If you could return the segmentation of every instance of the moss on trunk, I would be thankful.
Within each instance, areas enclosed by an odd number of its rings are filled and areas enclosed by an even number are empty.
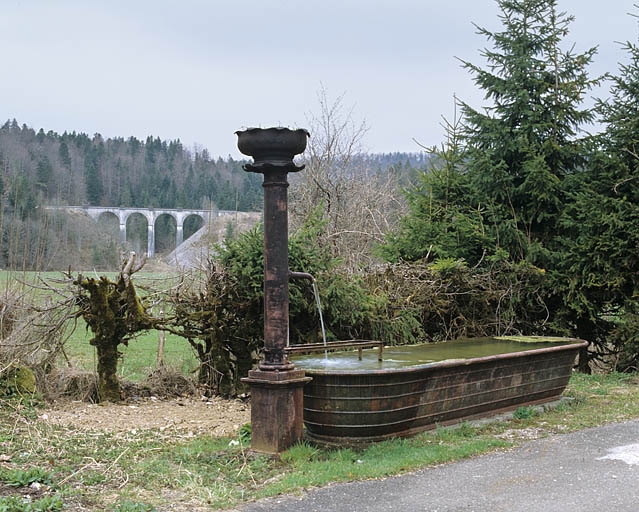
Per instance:
[[[99,401],[117,402],[121,400],[120,386],[117,376],[117,366],[119,354],[117,349],[117,345],[111,344],[104,344],[100,345],[96,345],[97,353],[98,389]]]

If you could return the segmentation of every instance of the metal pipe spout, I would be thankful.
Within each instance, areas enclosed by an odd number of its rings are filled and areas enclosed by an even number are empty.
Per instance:
[[[307,279],[311,281],[313,283],[315,282],[315,278],[309,273],[303,272],[299,272],[289,271],[289,280],[292,279]]]

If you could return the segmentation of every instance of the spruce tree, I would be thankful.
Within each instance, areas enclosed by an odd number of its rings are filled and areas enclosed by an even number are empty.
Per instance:
[[[464,154],[459,135],[460,120],[456,115],[452,121],[444,120],[447,140],[438,148],[424,148],[430,156],[427,168],[416,175],[414,182],[404,190],[410,212],[402,219],[398,231],[389,235],[384,246],[380,248],[380,254],[390,261],[430,261],[438,259],[464,259],[470,261],[475,261],[482,256],[483,247],[490,243],[486,238],[481,211],[473,209],[469,200],[471,192]]]
[[[36,172],[37,186],[44,194],[47,199],[49,198],[50,188],[53,183],[54,177],[54,173],[53,168],[47,156],[45,155],[39,159],[36,168]]]
[[[103,151],[99,144],[88,143],[85,148],[84,160],[85,168],[86,197],[90,205],[99,206],[103,195],[103,184],[100,173],[100,169],[101,159]]]
[[[465,146],[473,208],[481,210],[495,246],[486,248],[489,254],[498,249],[504,250],[516,261],[526,260],[542,267],[550,265],[557,219],[564,201],[562,183],[566,176],[579,171],[583,163],[581,143],[579,138],[581,126],[593,119],[593,112],[581,106],[585,93],[598,81],[589,78],[586,69],[597,49],[592,48],[583,53],[575,53],[561,45],[573,17],[557,11],[557,0],[498,0],[502,30],[494,32],[478,27],[478,33],[486,37],[493,47],[480,53],[486,61],[485,68],[462,60],[489,102],[481,111],[461,102],[464,123],[461,136]]]
[[[65,140],[61,140],[58,152],[60,160],[63,166],[67,169],[71,169],[71,159],[68,146]]]
[[[597,110],[606,130],[593,139],[593,145],[585,172],[571,176],[567,189],[570,201],[562,220],[563,235],[562,242],[570,257],[563,260],[562,273],[567,289],[565,293],[567,320],[579,327],[580,335],[598,344],[600,350],[615,348],[621,350],[623,356],[619,363],[624,367],[637,367],[639,360],[639,46],[629,42],[623,45],[628,57],[628,63],[620,65],[619,74],[611,78],[610,100],[598,102]]]

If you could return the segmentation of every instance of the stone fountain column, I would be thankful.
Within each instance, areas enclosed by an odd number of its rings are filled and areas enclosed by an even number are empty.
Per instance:
[[[242,380],[249,384],[251,392],[251,448],[257,451],[269,453],[278,453],[287,449],[301,439],[303,430],[303,385],[312,379],[305,377],[304,370],[297,370],[288,359],[286,351],[289,331],[289,289],[288,242],[287,173],[300,171],[305,166],[297,166],[293,161],[294,156],[303,152],[307,142],[308,132],[302,129],[292,130],[277,127],[264,129],[254,128],[236,132],[238,136],[238,148],[243,154],[253,157],[254,163],[243,166],[246,171],[264,174],[264,357],[258,368],[249,372],[249,377]]]

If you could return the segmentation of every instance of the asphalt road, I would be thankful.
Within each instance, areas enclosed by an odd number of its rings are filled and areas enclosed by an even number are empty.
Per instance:
[[[399,511],[458,512],[574,512],[639,512],[639,421],[631,421],[528,442],[518,448],[432,468],[402,476],[376,481],[368,481],[334,485],[309,492],[301,497],[281,497],[248,504],[237,510],[241,512],[332,512]]]

